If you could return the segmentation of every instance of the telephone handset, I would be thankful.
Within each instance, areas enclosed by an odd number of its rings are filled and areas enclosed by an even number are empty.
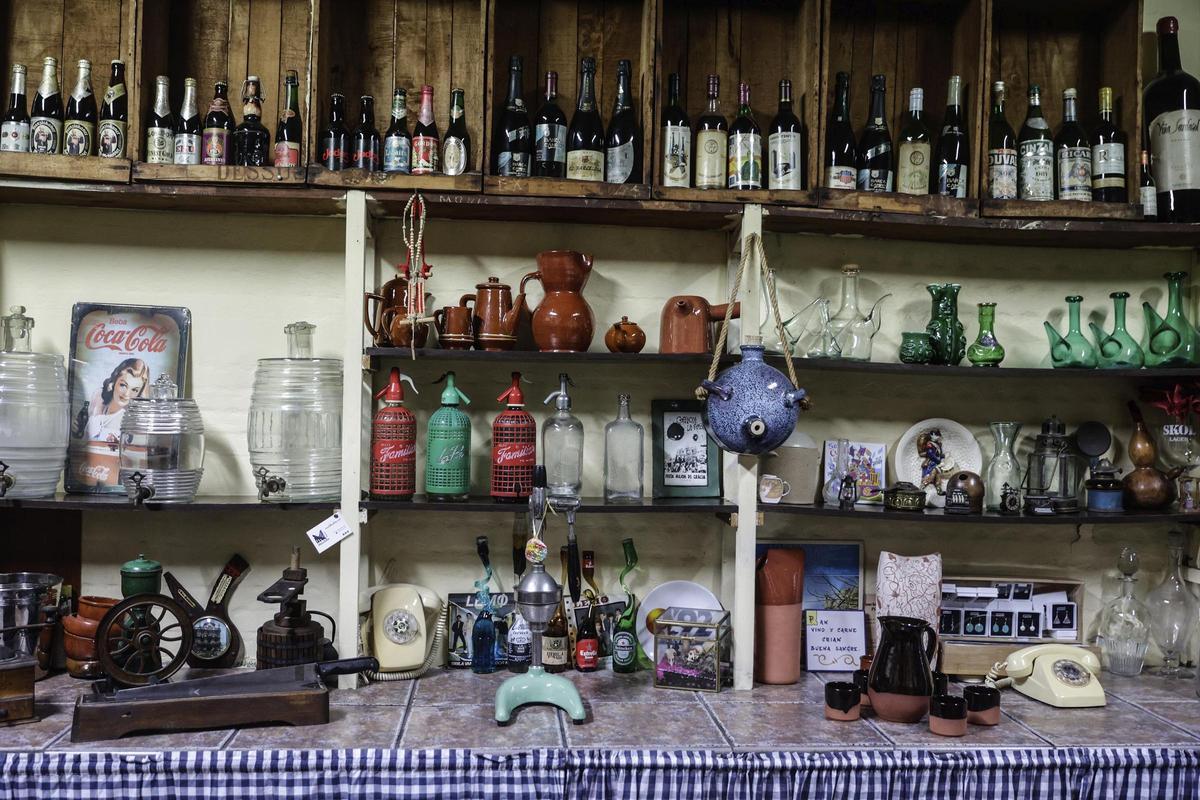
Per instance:
[[[1010,654],[1005,662],[996,663],[985,682],[997,688],[1011,686],[1027,696],[1053,706],[1067,708],[1106,706],[1105,694],[1098,677],[1101,669],[1100,660],[1090,651],[1079,647],[1051,643],[1021,649]],[[1008,677],[999,678],[1001,669]]]
[[[417,585],[400,583],[374,587],[367,590],[360,603],[360,613],[366,613],[360,628],[360,637],[364,653],[375,656],[380,665],[379,673],[366,673],[370,680],[398,680],[414,678],[425,672],[440,658],[446,610],[440,597],[430,589]],[[362,606],[369,604],[369,611],[363,611]]]

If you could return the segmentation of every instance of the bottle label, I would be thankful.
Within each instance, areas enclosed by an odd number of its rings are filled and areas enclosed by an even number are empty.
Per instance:
[[[1018,170],[1017,163],[1018,155],[1015,149],[1007,148],[989,149],[988,156],[989,182],[990,198],[995,199],[1016,199],[1018,191]]]
[[[578,670],[583,671],[593,670],[597,669],[599,654],[599,644],[597,639],[593,638],[581,638],[576,642],[575,657],[575,665]]]
[[[196,165],[200,164],[200,152],[201,138],[199,134],[177,133],[174,137],[174,164]]]
[[[122,83],[115,86],[109,86],[107,87],[103,97],[103,101],[105,105],[112,104],[117,99],[125,95],[126,93],[125,85]]]
[[[568,663],[568,637],[548,636],[543,635],[543,664],[546,666],[560,666],[565,667]]]
[[[1157,116],[1149,125],[1153,172],[1157,190],[1159,193],[1200,189],[1200,108],[1170,110]]]
[[[412,142],[411,167],[411,173],[415,175],[422,175],[434,173],[438,170],[438,138],[428,136],[415,136]]]
[[[930,177],[929,177],[931,146],[928,142],[901,142],[898,149],[897,192],[913,195],[925,195],[929,193]]]
[[[770,169],[769,180],[769,188],[796,190],[802,189],[803,179],[801,172],[802,135],[797,131],[771,133],[768,138],[768,148]]]
[[[728,135],[726,131],[718,130],[701,130],[696,133],[696,166],[695,187],[702,189],[715,189],[726,188],[727,152]]]
[[[34,153],[44,153],[55,154],[60,152],[63,126],[62,121],[51,117],[33,117],[31,121],[30,134],[30,151]]]
[[[728,141],[728,188],[753,189],[762,188],[762,166],[761,135],[753,133],[735,133]]]
[[[1058,152],[1058,198],[1064,200],[1076,200],[1091,201],[1092,178],[1091,147],[1063,147]]]
[[[120,120],[110,119],[101,121],[98,126],[97,136],[99,156],[109,158],[121,158],[125,157],[127,122]]]
[[[958,198],[966,198],[968,185],[968,166],[964,164],[957,164],[941,163],[938,169],[938,194]]]
[[[1053,143],[1047,139],[1037,139],[1019,142],[1019,191],[1021,200],[1046,201],[1054,200],[1054,168]]]
[[[443,155],[442,162],[444,174],[452,176],[464,174],[468,169],[466,143],[462,138],[448,135],[445,139],[443,145]]]
[[[827,168],[826,187],[831,189],[854,190],[857,184],[857,172],[854,167],[846,166],[829,165]]]
[[[281,168],[298,168],[300,165],[300,146],[298,142],[277,142],[275,146],[274,155],[274,166]]]
[[[228,163],[228,131],[224,128],[205,128],[202,135],[202,163],[208,165],[224,165]]]
[[[494,444],[492,452],[492,462],[494,466],[507,467],[533,467],[536,463],[536,441],[527,442],[505,442]]]
[[[63,153],[72,156],[86,156],[91,154],[95,128],[93,123],[80,120],[67,120],[63,126]]]
[[[537,161],[545,163],[556,162],[562,163],[566,161],[565,145],[567,134],[566,126],[558,124],[537,124],[534,130],[534,150]]]
[[[606,147],[605,162],[605,181],[614,184],[621,184],[626,183],[632,174],[634,163],[634,144],[632,140],[615,147]]]
[[[532,638],[531,631],[527,628],[521,628],[513,627],[509,632],[507,639],[507,654],[509,662],[520,663],[530,662],[532,658]]]
[[[1157,192],[1155,186],[1142,186],[1139,191],[1140,201],[1143,207],[1143,217],[1157,217]]]
[[[690,183],[691,163],[691,133],[690,128],[678,125],[664,125],[663,144],[662,185],[670,187],[688,187]]]
[[[380,439],[372,442],[372,450],[371,457],[372,463],[380,465],[392,465],[415,464],[416,447],[415,442],[398,439]]]
[[[619,630],[614,634],[612,643],[613,651],[613,664],[619,666],[629,666],[635,664],[637,640],[631,632],[624,630]]]
[[[430,493],[458,494],[467,492],[469,487],[469,463],[467,459],[467,452],[469,444],[469,429],[464,436],[455,436],[445,439],[430,438],[428,445],[426,473],[426,490]]]
[[[1123,144],[1115,142],[1092,146],[1092,188],[1096,190],[1111,188],[1122,189],[1126,188],[1126,176],[1125,149]]]
[[[30,145],[30,126],[28,122],[4,122],[0,127],[0,151],[9,152],[28,152]]]
[[[322,140],[321,151],[321,163],[327,169],[336,171],[344,168],[348,154],[340,145],[343,141],[342,137],[336,136],[327,136]]]
[[[145,161],[152,164],[173,164],[174,150],[174,135],[172,130],[168,128],[153,127],[147,129]]]
[[[368,142],[361,143],[368,146],[364,149],[357,144],[352,154],[352,162],[355,167],[361,169],[368,171],[376,171],[379,167],[380,158],[378,150]]]
[[[604,180],[604,155],[602,151],[576,150],[567,153],[566,165],[567,169],[567,178],[572,179],[598,182]]]
[[[498,154],[498,175],[513,177],[528,177],[530,173],[530,155],[526,153],[505,151]]]
[[[410,141],[406,136],[394,135],[384,139],[383,164],[383,171],[393,173],[408,173],[410,169],[411,145]],[[333,137],[326,139],[327,145],[326,153],[322,158],[328,168],[330,158],[326,157],[334,148],[332,147]],[[340,168],[342,158],[339,154],[337,159],[339,166],[329,168],[334,169]]]

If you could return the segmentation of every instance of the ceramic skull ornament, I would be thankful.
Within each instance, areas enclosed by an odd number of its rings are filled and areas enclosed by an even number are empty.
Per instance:
[[[725,370],[712,380],[704,380],[701,385],[708,392],[705,408],[705,421],[708,431],[722,448],[730,452],[746,455],[757,455],[774,450],[791,434],[797,422],[799,411],[808,406],[805,390],[795,387],[786,375],[763,361],[764,348],[760,337],[746,336],[746,343],[741,346],[741,361]]]

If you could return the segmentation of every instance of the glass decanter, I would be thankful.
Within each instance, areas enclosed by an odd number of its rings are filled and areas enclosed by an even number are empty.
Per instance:
[[[842,305],[829,323],[834,335],[839,357],[852,360],[870,361],[872,339],[882,326],[882,316],[879,307],[890,294],[880,297],[875,303],[868,314],[863,314],[858,305],[858,277],[861,269],[855,263],[842,266]]]
[[[14,304],[10,309],[10,315],[0,317],[0,351],[27,353],[32,352],[31,339],[31,331],[34,326],[34,319],[25,315],[26,307]]]
[[[992,458],[984,469],[982,476],[985,488],[985,502],[987,510],[999,510],[1004,486],[1007,485],[1016,491],[1022,484],[1022,470],[1020,462],[1015,453],[1015,443],[1023,423],[1013,421],[989,422],[989,428],[994,440],[994,446]]]
[[[1060,335],[1049,321],[1044,321],[1044,328],[1049,341],[1051,361],[1054,368],[1095,368],[1099,364],[1096,350],[1081,332],[1081,307],[1083,296],[1074,295],[1064,298],[1068,305],[1069,321],[1069,329],[1065,335]]]
[[[850,442],[846,439],[838,439],[836,446],[833,471],[823,487],[822,493],[823,503],[826,507],[835,508],[839,507],[841,485],[844,477],[849,474]]]
[[[966,349],[966,357],[974,367],[998,367],[1005,357],[1005,351],[1002,345],[997,341],[994,331],[996,303],[988,303],[978,303],[979,323],[979,333],[976,340]]]
[[[826,298],[817,298],[814,302],[816,313],[810,324],[806,325],[803,333],[794,344],[793,350],[796,355],[808,358],[836,358],[840,356],[840,348],[837,342],[830,311],[831,301]]]
[[[1197,346],[1197,333],[1187,320],[1183,307],[1183,283],[1188,276],[1187,272],[1168,272],[1164,276],[1168,283],[1168,308],[1165,316],[1161,318],[1147,301],[1143,303],[1145,338],[1143,348],[1146,367],[1166,367],[1195,365],[1200,350]]]
[[[643,498],[643,453],[644,427],[630,418],[630,395],[622,392],[618,397],[618,408],[617,417],[605,426],[605,448],[604,489],[606,502],[621,503],[637,503]]]
[[[1114,305],[1114,329],[1112,333],[1107,333],[1094,322],[1089,323],[1098,353],[1099,367],[1103,369],[1116,368],[1142,368],[1145,359],[1142,349],[1129,333],[1126,327],[1126,304],[1130,294],[1122,290],[1109,295]]]
[[[560,389],[552,393],[544,400],[545,405],[555,400],[556,412],[544,421],[542,431],[542,450],[547,472],[547,485],[550,498],[568,502],[579,502],[582,485],[584,438],[584,428],[582,422],[571,413],[571,400],[568,387],[573,384],[567,373],[560,373]]]
[[[1118,569],[1122,573],[1120,594],[1105,606],[1101,614],[1098,632],[1098,640],[1108,663],[1108,669],[1115,674],[1132,677],[1141,673],[1150,635],[1151,616],[1148,608],[1134,596],[1135,575],[1139,568],[1138,556],[1132,548],[1124,547],[1118,559]]]
[[[1163,582],[1147,596],[1147,604],[1151,613],[1151,632],[1155,643],[1163,654],[1163,664],[1156,674],[1166,678],[1184,678],[1193,675],[1181,667],[1181,660],[1186,657],[1188,642],[1197,621],[1197,603],[1183,577],[1183,547],[1184,537],[1181,532],[1174,531],[1169,534],[1167,574]]]

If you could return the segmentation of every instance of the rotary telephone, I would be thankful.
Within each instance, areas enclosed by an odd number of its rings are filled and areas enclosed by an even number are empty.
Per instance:
[[[989,673],[985,682],[997,688],[1003,688],[1010,685],[1018,691],[1036,700],[1061,708],[1106,706],[1105,694],[1098,677],[1101,670],[1100,661],[1094,653],[1083,648],[1053,643],[1025,648],[1011,653],[1005,662],[998,662]],[[998,677],[1002,670],[1007,677]]]
[[[359,629],[363,654],[374,655],[380,664],[379,673],[367,673],[371,680],[398,680],[416,677],[430,668],[441,656],[446,609],[440,597],[430,589],[412,584],[398,583],[369,588],[359,605],[370,607]]]

